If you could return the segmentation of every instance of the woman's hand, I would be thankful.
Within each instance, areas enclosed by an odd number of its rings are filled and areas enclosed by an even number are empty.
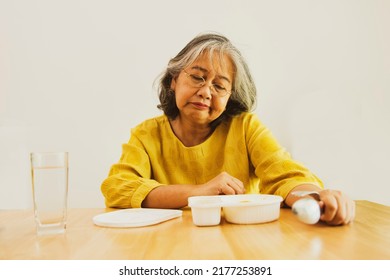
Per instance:
[[[238,179],[232,176],[226,172],[222,172],[214,178],[200,186],[200,192],[204,195],[220,195],[224,194],[226,195],[243,194],[245,191],[243,183]]]
[[[288,195],[285,200],[286,205],[290,207],[298,200],[307,197],[317,200],[320,207],[321,215],[320,220],[330,225],[343,225],[348,224],[354,220],[355,214],[355,202],[348,197],[343,193],[341,191],[329,189],[322,189],[316,186],[308,184],[304,184],[295,187]],[[305,195],[305,193],[312,193],[309,195]]]
[[[326,189],[319,192],[319,203],[321,210],[321,215],[320,219],[328,224],[333,225],[344,225],[352,222],[355,216],[355,202],[347,197],[346,195],[339,191],[335,190]]]

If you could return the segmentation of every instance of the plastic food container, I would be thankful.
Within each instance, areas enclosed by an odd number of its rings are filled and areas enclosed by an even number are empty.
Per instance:
[[[200,226],[208,226],[217,225],[220,223],[221,215],[221,207],[223,210],[225,220],[231,223],[240,224],[252,224],[270,222],[278,219],[280,214],[280,204],[283,199],[279,196],[273,195],[251,194],[245,194],[241,195],[231,195],[209,196],[197,196],[189,198],[189,205],[191,208],[193,220],[194,224]]]
[[[263,223],[273,221],[278,219],[280,215],[280,204],[283,199],[279,196],[273,195],[259,195],[256,194],[252,195],[239,195],[223,196],[223,211],[226,221],[237,224],[250,224]]]
[[[189,197],[188,201],[189,201],[188,205],[191,207],[193,223],[198,226],[208,226],[219,225],[221,218],[221,211],[222,201],[220,196],[196,196],[192,197]]]

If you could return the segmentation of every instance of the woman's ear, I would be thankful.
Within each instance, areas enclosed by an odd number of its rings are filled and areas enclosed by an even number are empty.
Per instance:
[[[173,77],[171,81],[171,87],[170,87],[173,92],[175,91],[176,83],[176,81],[177,77]]]

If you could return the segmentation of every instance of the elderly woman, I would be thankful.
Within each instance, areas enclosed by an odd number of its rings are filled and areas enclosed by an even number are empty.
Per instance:
[[[181,208],[187,206],[189,196],[212,195],[229,195],[249,193],[276,194],[283,197],[285,205],[289,207],[301,197],[294,195],[294,191],[314,191],[319,193],[318,200],[323,213],[320,219],[331,225],[347,224],[353,220],[355,211],[354,202],[339,191],[323,189],[322,182],[306,168],[292,159],[288,153],[279,145],[270,132],[252,112],[256,99],[256,88],[246,63],[239,51],[223,36],[216,34],[204,34],[194,38],[170,62],[160,81],[159,94],[160,103],[159,108],[163,110],[164,115],[147,120],[132,129],[129,142],[123,145],[123,151],[119,162],[112,166],[108,178],[104,180],[101,187],[107,207],[129,208],[134,207],[167,208]]]

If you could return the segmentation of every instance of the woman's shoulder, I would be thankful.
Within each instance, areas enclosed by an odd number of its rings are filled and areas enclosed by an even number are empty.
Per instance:
[[[243,126],[254,125],[256,124],[261,125],[261,121],[260,120],[256,114],[251,112],[244,112],[231,118],[231,125],[236,126]]]
[[[147,119],[140,123],[138,125],[131,129],[132,133],[137,134],[143,134],[148,133],[151,131],[158,129],[163,126],[165,126],[169,123],[168,119],[166,115],[161,115],[159,116],[158,116]]]

